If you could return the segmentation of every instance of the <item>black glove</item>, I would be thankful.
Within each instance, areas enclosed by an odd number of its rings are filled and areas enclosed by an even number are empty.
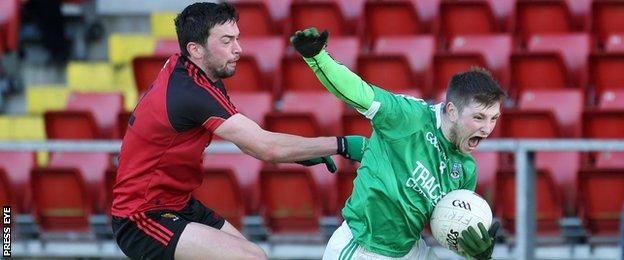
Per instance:
[[[330,33],[326,30],[319,34],[316,28],[312,27],[313,28],[308,28],[302,31],[297,31],[290,39],[296,50],[303,56],[307,58],[313,57],[319,53],[326,45],[329,34]]]
[[[499,227],[499,222],[494,222],[487,231],[482,223],[478,223],[478,227],[480,231],[481,235],[479,235],[475,229],[471,226],[466,230],[462,231],[461,237],[458,240],[458,244],[465,255],[466,255],[478,260],[487,260],[491,259],[491,257],[495,243],[494,244],[494,239],[497,231]]]

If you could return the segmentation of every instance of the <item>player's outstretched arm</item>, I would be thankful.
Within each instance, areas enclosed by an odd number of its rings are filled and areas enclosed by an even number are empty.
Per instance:
[[[316,28],[309,28],[302,31],[297,31],[290,39],[297,51],[303,56],[305,61],[312,69],[321,82],[330,92],[356,109],[361,112],[367,111],[370,107],[373,101],[374,96],[372,88],[356,74],[351,71],[345,66],[335,61],[328,53],[325,48],[329,34],[329,32],[325,31],[319,34]]]
[[[235,144],[244,152],[258,159],[269,162],[298,162],[304,165],[312,165],[321,163],[325,163],[330,171],[334,172],[337,170],[330,155],[339,154],[351,160],[361,160],[363,150],[366,146],[367,138],[360,136],[348,136],[307,138],[288,134],[277,133],[264,130],[254,122],[241,114],[235,114],[220,125],[214,132],[218,136]]]

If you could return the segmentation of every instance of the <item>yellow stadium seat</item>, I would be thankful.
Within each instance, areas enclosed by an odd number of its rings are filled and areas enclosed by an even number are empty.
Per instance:
[[[7,140],[45,140],[46,138],[44,121],[42,116],[38,115],[39,116],[14,116],[0,117],[0,133],[5,133],[3,126],[5,122],[9,124],[6,130],[9,134]],[[39,151],[37,154],[37,162],[39,166],[43,166],[47,165],[48,159],[48,153],[44,151]],[[4,136],[0,137],[0,138],[4,138]]]
[[[26,94],[27,112],[30,114],[42,114],[46,111],[57,110],[61,110],[65,108],[68,96],[70,91],[69,88],[63,85],[37,85],[35,86],[29,86],[26,90]]]
[[[108,53],[110,62],[116,65],[123,64],[129,64],[134,57],[142,55],[151,55],[154,51],[156,40],[153,36],[142,34],[112,34],[108,40]]]
[[[114,81],[114,70],[112,65],[106,62],[70,62],[67,67],[67,81],[68,85],[71,90],[90,91],[106,91],[115,88]]]
[[[134,78],[132,66],[131,64],[124,64],[126,65],[116,66],[115,69],[115,83],[119,91],[123,93],[124,97],[124,105],[125,109],[129,111],[133,110],[137,100],[137,93]]]
[[[151,27],[152,35],[158,38],[177,38],[177,35],[175,29],[174,19],[176,18],[177,14],[176,12],[155,12],[150,15]]]
[[[12,140],[11,135],[12,135],[10,126],[12,122],[12,120],[10,116],[2,115],[0,115],[0,140]]]

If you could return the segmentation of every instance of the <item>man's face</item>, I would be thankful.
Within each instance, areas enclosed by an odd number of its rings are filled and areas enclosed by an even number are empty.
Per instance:
[[[500,115],[500,103],[497,102],[489,107],[485,107],[484,105],[472,101],[464,107],[451,127],[451,142],[455,144],[462,153],[471,153],[477,147],[481,140],[486,138],[493,130]]]
[[[207,51],[204,53],[204,64],[208,74],[214,79],[221,79],[230,77],[234,74],[236,66],[236,62],[240,57],[242,50],[239,40],[239,30],[235,21],[223,24],[214,26],[210,31],[207,42],[204,46]]]

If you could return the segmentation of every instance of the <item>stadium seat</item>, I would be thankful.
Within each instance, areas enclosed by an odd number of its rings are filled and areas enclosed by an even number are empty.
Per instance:
[[[498,23],[500,29],[504,32],[509,32],[513,31],[513,19],[515,15],[516,5],[518,0],[487,0],[491,8],[492,12]],[[474,0],[467,0],[472,1]]]
[[[0,54],[11,51],[16,51],[18,47],[19,41],[19,37],[21,14],[21,1],[17,0],[5,0],[0,2]]]
[[[247,55],[242,55],[236,63],[236,69],[235,76],[227,78],[223,80],[224,84],[226,85],[228,90],[243,91],[271,91],[272,87],[263,74],[260,70],[255,58]]]
[[[573,23],[573,28],[577,28],[581,30],[586,31],[590,29],[590,22],[592,3],[595,0],[565,0],[566,3],[570,12]]]
[[[509,109],[504,111],[505,118],[502,129],[504,137],[525,138],[555,138],[560,137],[573,138],[577,138],[581,136],[581,123],[582,111],[585,103],[582,90],[578,89],[565,89],[563,90],[542,90],[526,91],[520,94],[517,109]]]
[[[421,23],[421,28],[423,28],[423,32],[430,33],[434,33],[437,31],[439,14],[440,4],[441,0],[411,0],[412,3],[416,10]]]
[[[241,44],[243,47],[243,51],[242,56],[253,57],[261,73],[262,73],[264,86],[262,89],[269,90],[274,90],[275,84],[279,76],[280,64],[281,59],[284,53],[285,44],[282,38],[277,36],[275,37],[253,37],[241,39]],[[238,72],[237,72],[234,77],[240,76]]]
[[[605,42],[609,36],[616,34],[620,34],[624,33],[624,2],[615,0],[602,0],[600,1],[593,1],[592,6],[592,31],[599,40],[599,42]]]
[[[322,85],[310,67],[305,62],[299,54],[289,56],[282,57],[281,66],[282,70],[280,91],[299,90],[326,92],[326,90]],[[355,70],[357,58],[359,54],[360,46],[360,42],[356,38],[347,36],[343,37],[338,36],[333,38],[329,41],[327,49],[334,59],[345,65],[351,70]]]
[[[110,62],[116,65],[129,64],[136,56],[151,55],[154,51],[156,43],[156,38],[150,35],[140,34],[111,34],[108,39],[108,54]]]
[[[433,71],[433,58],[436,48],[436,41],[434,37],[427,35],[420,35],[418,36],[390,36],[380,37],[376,42],[372,51],[373,54],[380,55],[400,55],[405,56],[410,66],[412,73],[415,77],[417,89],[421,90],[423,97],[428,97],[430,91]],[[385,87],[389,86],[381,86]]]
[[[10,194],[13,199],[11,204],[17,212],[29,212],[31,208],[30,172],[36,165],[36,158],[34,152],[18,151],[0,151],[0,170],[3,176],[0,180],[10,186]]]
[[[344,107],[341,100],[340,100],[327,91],[323,92],[291,91],[289,91],[284,93],[282,98],[280,111],[288,113],[311,113],[321,128],[321,133],[332,135],[336,135],[340,133],[341,127],[340,117],[343,111]]]
[[[610,89],[605,91],[604,91],[599,98],[598,103],[599,108],[604,109],[623,109],[624,111],[624,89]]]
[[[265,115],[265,124],[266,130],[274,132],[284,133],[306,137],[316,137],[322,135],[323,131],[314,115],[310,112],[281,112],[272,112]]]
[[[17,212],[21,212],[21,208],[22,208],[21,204],[18,199],[18,195],[16,193],[18,188],[15,188],[8,178],[7,174],[4,169],[0,166],[0,204],[4,206],[10,206],[12,211]]]
[[[344,113],[341,120],[343,127],[342,135],[360,135],[370,137],[372,132],[372,126],[370,120],[366,118],[362,115],[358,113]]]
[[[489,3],[484,1],[442,1],[440,9],[440,36],[444,42],[450,42],[453,38],[458,36],[490,34],[503,31],[499,27],[493,14]]]
[[[378,54],[376,55],[366,55],[358,57],[358,68],[357,70],[360,77],[367,82],[388,90],[394,91],[398,90],[415,88],[419,87],[415,75],[413,75],[410,64],[405,56],[398,54]]]
[[[67,66],[66,72],[67,84],[70,89],[84,91],[102,91],[114,89],[114,70],[111,64],[104,62],[80,62],[72,61]]]
[[[617,89],[624,90],[624,75],[620,72],[624,70],[624,53],[610,53],[606,54],[592,54],[589,59],[589,82],[591,89],[596,97],[600,96],[604,92],[609,89],[613,90]]]
[[[77,169],[71,168],[37,168],[32,170],[31,174],[33,197],[33,211],[38,225],[41,231],[45,233],[52,232],[72,232],[85,233],[89,232],[89,217],[92,212],[91,195],[81,175]]]
[[[38,85],[36,86],[28,86],[26,89],[26,102],[27,112],[30,114],[42,114],[46,111],[51,110],[61,110],[65,108],[68,97],[70,92],[69,88],[63,85]]]
[[[260,173],[261,191],[262,215],[264,218],[264,222],[272,234],[298,233],[309,234],[320,234],[319,220],[322,210],[320,198],[320,192],[318,191],[311,173],[307,168],[302,167],[297,169],[264,168]]]
[[[242,226],[242,219],[245,215],[245,205],[241,187],[239,186],[234,173],[228,168],[209,168],[204,170],[202,184],[192,192],[194,197],[207,207],[213,209],[226,219],[231,224],[235,227],[240,230]]]
[[[229,91],[228,94],[233,103],[236,107],[238,111],[257,123],[262,127],[264,126],[264,116],[271,111],[273,107],[273,103],[271,94],[264,92],[251,92]]]
[[[468,70],[473,67],[487,68],[487,64],[483,56],[479,54],[436,54],[433,61],[434,65],[434,78],[433,83],[432,96],[437,96],[446,91],[449,82],[454,74]]]
[[[619,33],[621,34],[611,34],[606,40],[603,44],[603,48],[606,53],[623,53],[624,51],[624,33]]]
[[[177,12],[154,12],[150,14],[151,34],[157,38],[164,38],[177,39],[177,36],[175,28],[174,20],[177,16]]]
[[[512,37],[507,34],[496,34],[492,35],[482,35],[460,36],[453,39],[450,43],[449,49],[451,53],[462,54],[467,54],[474,53],[482,55],[486,63],[488,68],[492,70],[494,76],[505,89],[509,86],[509,63],[510,57],[513,47]]]
[[[581,167],[581,153],[574,151],[548,152],[540,151],[535,153],[535,167],[548,172],[555,185],[556,190],[555,191],[561,195],[562,204],[561,205],[566,215],[572,215],[576,213],[577,189],[578,172]]]
[[[282,27],[285,21],[289,15],[290,10],[290,6],[293,0],[283,0],[279,1],[269,0],[233,0],[229,2],[236,4],[235,6],[240,3],[262,3],[266,6],[268,10],[272,20],[276,23],[277,27]]]
[[[237,187],[242,191],[241,196],[244,203],[244,212],[247,214],[259,214],[260,198],[260,185],[259,176],[262,165],[261,161],[248,155],[240,153],[209,153],[204,155],[203,164],[203,168],[207,170],[216,169],[221,169],[222,174],[224,169],[230,170],[233,175]]]
[[[175,39],[157,39],[155,45],[153,55],[156,56],[164,56],[168,57],[176,53],[180,53],[180,47],[179,42]]]
[[[132,59],[132,64],[135,82],[135,85],[140,96],[146,92],[149,88],[166,62],[168,57],[164,56],[140,56]]]
[[[45,131],[46,134],[49,139],[78,139],[83,140],[98,139],[102,139],[102,134],[99,129],[93,114],[89,111],[48,111],[44,113]]]
[[[366,1],[364,9],[364,30],[366,33],[365,39],[368,44],[373,44],[379,37],[388,36],[406,36],[418,34],[424,31],[423,26],[412,3],[408,1]]]
[[[515,30],[516,35],[518,36],[522,43],[526,43],[532,36],[539,34],[568,33],[574,31],[572,16],[565,1],[553,0],[540,0],[538,1],[518,1],[516,9]]]
[[[561,203],[560,195],[557,191],[556,186],[553,181],[548,172],[544,170],[536,170],[536,178],[535,193],[536,205],[536,226],[537,234],[547,236],[557,235],[560,233],[559,222],[563,214]],[[516,190],[515,171],[511,170],[503,170],[497,173],[495,203],[496,207],[495,211],[497,216],[501,219],[502,226],[512,234],[516,232],[515,226],[516,216]]]
[[[583,137],[587,138],[610,139],[620,139],[624,138],[624,134],[621,130],[624,126],[624,101],[624,90],[617,90],[611,91],[609,90],[604,92],[600,98],[596,108],[589,108],[584,111],[583,116]],[[600,168],[615,168],[624,169],[624,152],[620,151],[602,151],[600,152],[590,153],[591,167]]]
[[[353,189],[353,182],[356,176],[355,170],[341,170],[337,173],[337,192],[338,198],[337,207],[337,214],[341,217],[341,210],[344,206],[347,200],[351,196]]]
[[[311,27],[315,27],[321,31],[327,29],[333,35],[338,36],[342,36],[351,34],[343,16],[340,8],[336,1],[294,1],[291,3],[290,10],[289,29],[286,36],[289,37],[299,30],[302,30]]]
[[[611,169],[588,169],[579,171],[579,199],[580,197],[579,207],[580,215],[584,225],[592,236],[601,235],[619,235],[621,209],[624,202],[624,171]]]
[[[586,83],[586,78],[587,62],[591,45],[589,34],[581,33],[574,33],[576,34],[552,35],[536,35],[530,38],[527,45],[528,52],[556,52],[561,56],[572,81],[572,87],[583,87]]]
[[[245,37],[270,36],[277,33],[274,28],[276,28],[268,9],[265,3],[261,1],[239,1],[233,3],[238,13],[239,17],[237,24],[241,33]]]
[[[478,173],[476,192],[479,194],[491,204],[494,201],[496,189],[496,180],[497,172],[499,168],[499,153],[492,151],[486,152],[478,152],[472,153],[477,165],[477,175]]]
[[[80,175],[87,188],[87,192],[89,193],[89,198],[93,198],[91,204],[96,212],[103,212],[106,204],[105,179],[105,174],[107,170],[111,165],[111,155],[103,152],[56,152],[50,154],[49,169],[75,168]]]
[[[92,114],[102,138],[106,138],[111,139],[116,137],[116,123],[118,114],[123,110],[123,96],[117,93],[79,93],[75,92],[70,94],[69,98],[68,98],[66,110],[69,111],[87,111]]]

